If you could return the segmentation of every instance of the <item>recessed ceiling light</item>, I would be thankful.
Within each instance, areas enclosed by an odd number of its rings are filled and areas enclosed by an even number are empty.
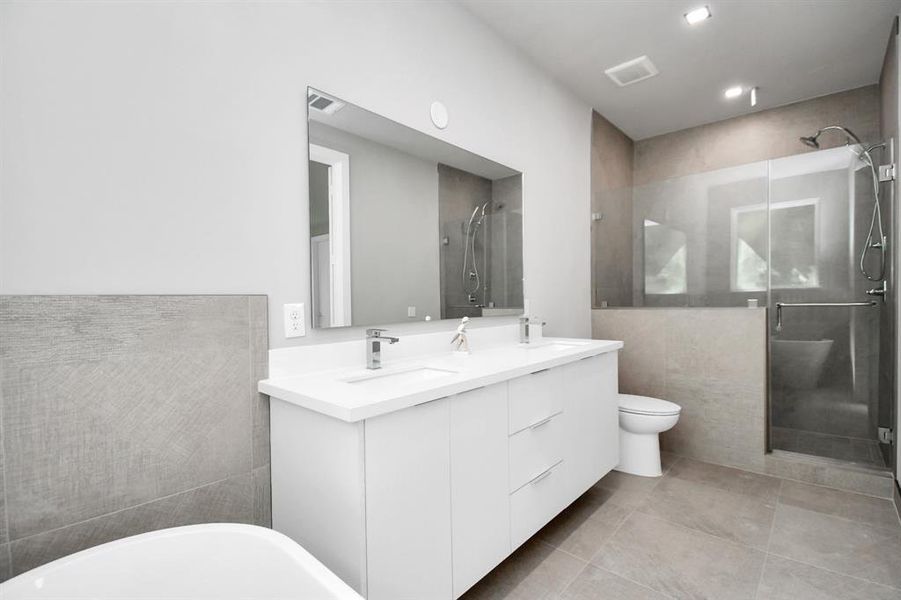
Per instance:
[[[724,92],[724,96],[730,99],[735,98],[739,96],[743,93],[743,87],[739,86],[727,88]]]
[[[711,17],[712,16],[708,6],[704,6],[692,10],[683,15],[689,25],[693,25],[701,22]]]

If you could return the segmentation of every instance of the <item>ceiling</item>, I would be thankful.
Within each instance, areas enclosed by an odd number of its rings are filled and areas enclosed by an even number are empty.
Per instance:
[[[901,12],[901,0],[578,0],[463,0],[459,2],[627,134],[636,140],[877,82],[894,16]],[[646,54],[661,72],[656,76],[621,89],[604,74],[604,69]],[[752,110],[747,94],[733,100],[724,99],[723,90],[736,85],[760,87],[758,106]],[[688,26],[682,14],[705,4],[709,6],[713,17],[696,25]]]

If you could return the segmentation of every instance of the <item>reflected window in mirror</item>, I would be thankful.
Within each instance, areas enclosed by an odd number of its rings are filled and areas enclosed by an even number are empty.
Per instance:
[[[772,288],[784,289],[801,288],[816,288],[820,286],[817,259],[817,226],[819,198],[809,198],[800,200],[771,203],[768,216],[766,204],[741,207],[732,210],[732,290],[737,291],[766,291],[768,276]],[[780,243],[772,245],[768,265],[767,256],[767,216],[770,220],[770,235]]]
[[[644,219],[644,227],[645,293],[660,295],[685,294],[687,290],[687,237],[685,233],[675,228],[649,219]]]

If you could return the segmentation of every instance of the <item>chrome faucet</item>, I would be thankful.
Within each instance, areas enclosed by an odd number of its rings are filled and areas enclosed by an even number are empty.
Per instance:
[[[400,340],[396,337],[384,336],[380,335],[387,330],[383,329],[374,328],[366,330],[367,364],[367,369],[373,370],[381,368],[381,342],[387,342],[392,345]]]

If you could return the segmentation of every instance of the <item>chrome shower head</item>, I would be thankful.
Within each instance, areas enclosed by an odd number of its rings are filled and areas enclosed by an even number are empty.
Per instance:
[[[855,134],[849,129],[845,127],[837,125],[830,125],[820,129],[812,136],[799,137],[801,142],[810,147],[816,149],[820,148],[818,141],[819,136],[828,131],[833,130],[841,132],[845,136],[847,145],[853,144],[862,145],[862,143],[856,134]]]
[[[812,136],[803,136],[799,138],[801,142],[808,146],[819,150],[820,146],[818,142],[819,131],[816,135]]]

